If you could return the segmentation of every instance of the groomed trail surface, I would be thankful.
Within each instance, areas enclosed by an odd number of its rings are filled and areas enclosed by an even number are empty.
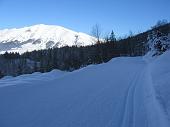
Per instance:
[[[55,71],[45,74],[36,73],[31,75],[25,75],[15,78],[8,78],[0,80],[0,127],[169,127],[170,111],[170,89],[170,57],[169,59],[170,52],[168,52],[149,63],[141,57],[129,58],[116,58],[107,63],[98,65],[92,65],[74,72],[69,73],[65,72]]]

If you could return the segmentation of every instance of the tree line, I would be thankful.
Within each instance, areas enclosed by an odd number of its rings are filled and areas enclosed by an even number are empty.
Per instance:
[[[10,53],[6,52],[5,54],[0,55],[0,77],[3,77],[5,75],[10,75],[15,76],[23,74],[31,73],[36,72],[48,72],[54,69],[57,69],[67,71],[71,71],[87,66],[91,64],[98,64],[107,62],[113,58],[115,57],[126,56],[141,56],[143,55],[149,50],[146,43],[147,43],[147,38],[150,32],[154,30],[154,31],[158,30],[166,34],[170,33],[170,24],[166,24],[145,32],[143,33],[138,34],[134,36],[130,36],[126,38],[118,40],[116,40],[113,30],[111,33],[109,37],[101,41],[98,37],[96,44],[89,46],[84,46],[86,47],[80,46],[74,46],[70,47],[66,46],[61,48],[52,48],[44,50],[35,51],[29,52],[24,52],[26,53],[20,55],[19,53]],[[99,33],[96,34],[99,35]]]

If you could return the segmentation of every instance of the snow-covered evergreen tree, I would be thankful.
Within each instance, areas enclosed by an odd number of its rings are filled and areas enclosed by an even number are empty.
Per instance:
[[[167,50],[170,49],[170,34],[168,35],[166,35],[162,33],[159,31],[152,31],[148,36],[148,45],[150,52],[151,50],[152,56],[159,55],[160,55]]]

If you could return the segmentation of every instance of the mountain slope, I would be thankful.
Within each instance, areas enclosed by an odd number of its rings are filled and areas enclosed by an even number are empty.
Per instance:
[[[20,127],[55,127],[53,126],[62,127],[140,127],[169,127],[170,125],[168,120],[170,117],[170,102],[169,104],[170,97],[168,93],[170,92],[170,75],[170,70],[169,66],[170,62],[169,56],[170,50],[156,59],[150,60],[146,60],[146,58],[140,57],[134,57],[130,58],[128,57],[116,58],[107,63],[98,65],[92,65],[74,72],[58,72],[54,71],[49,73],[40,74],[39,72],[32,75],[25,75],[14,78],[9,78],[0,80],[0,122],[0,126],[5,127],[9,127],[13,126]]]
[[[72,31],[63,27],[50,25],[46,25],[40,24],[41,25],[36,25],[28,27],[26,27],[18,29],[10,29],[0,30],[0,53],[4,53],[6,51],[13,52],[17,52],[22,53],[27,51],[31,51],[35,50],[44,49],[56,47],[69,46],[75,45],[82,46],[89,45],[93,44],[95,39],[92,37],[86,34]]]

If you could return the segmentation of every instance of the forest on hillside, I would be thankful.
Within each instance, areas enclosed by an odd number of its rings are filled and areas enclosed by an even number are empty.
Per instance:
[[[113,32],[111,33],[109,37],[102,41],[98,39],[96,44],[89,46],[84,46],[86,47],[80,46],[74,46],[70,47],[66,46],[61,48],[51,48],[49,49],[30,52],[24,52],[26,53],[20,55],[19,53],[10,53],[6,52],[5,54],[0,55],[0,78],[4,76],[10,75],[11,76],[17,76],[22,74],[26,74],[36,72],[48,72],[54,69],[57,69],[65,71],[73,71],[91,64],[98,64],[107,62],[113,58],[115,57],[126,56],[132,56],[130,57],[138,56],[142,56],[146,54],[149,50],[147,42],[148,42],[148,39],[155,38],[162,36],[167,36],[170,32],[170,24],[168,23],[167,23],[162,25],[158,25],[147,31],[136,35],[129,35],[128,37],[121,39],[117,40],[115,37]],[[161,49],[162,51],[162,49],[161,45],[156,46]]]

